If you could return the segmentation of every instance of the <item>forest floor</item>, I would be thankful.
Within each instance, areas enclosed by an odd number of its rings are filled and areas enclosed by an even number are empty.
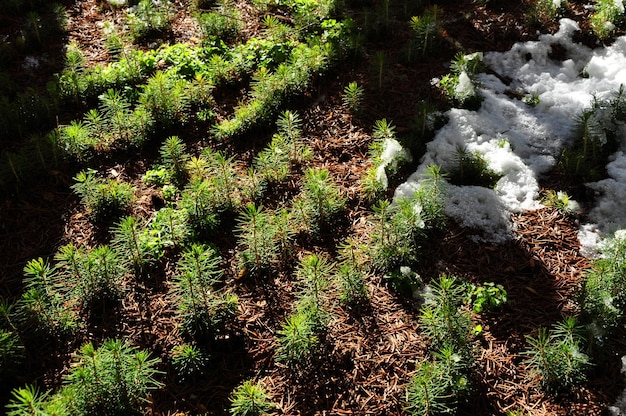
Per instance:
[[[259,282],[253,277],[237,275],[234,238],[226,235],[220,248],[228,280],[239,297],[240,309],[233,332],[214,346],[211,373],[200,383],[184,386],[175,382],[173,374],[165,374],[167,387],[155,392],[146,415],[223,414],[233,388],[250,377],[262,380],[281,414],[403,414],[405,388],[418,362],[426,357],[426,346],[419,334],[417,310],[412,300],[396,294],[382,275],[367,276],[369,302],[357,309],[335,308],[319,359],[297,373],[275,361],[277,331],[294,299],[294,281],[279,273],[272,282]],[[530,380],[525,365],[526,337],[540,327],[550,327],[575,306],[571,303],[589,261],[580,254],[576,221],[551,207],[512,216],[516,237],[512,242],[497,246],[474,242],[469,231],[452,223],[426,246],[420,274],[426,281],[447,273],[471,282],[492,282],[506,286],[509,301],[500,309],[475,317],[484,329],[478,340],[473,400],[458,413],[465,415],[495,415],[518,409],[530,415],[602,415],[615,400],[624,385],[618,364],[595,368],[585,386],[566,396],[549,396]],[[429,80],[447,73],[447,65],[459,48],[466,52],[508,50],[515,42],[536,39],[538,29],[529,23],[524,2],[496,2],[502,6],[486,5],[478,1],[464,0],[443,6],[447,46],[420,62],[407,64],[396,58],[411,32],[405,22],[399,22],[386,37],[368,43],[365,59],[344,65],[317,83],[309,95],[297,100],[296,107],[304,120],[303,135],[315,156],[310,166],[328,169],[348,199],[347,228],[353,234],[366,233],[369,208],[358,197],[357,182],[370,163],[368,152],[374,120],[391,119],[400,134],[411,129],[415,102],[443,100]],[[103,243],[103,231],[90,221],[78,197],[70,191],[76,167],[68,166],[49,171],[31,186],[0,199],[0,294],[12,300],[20,295],[23,265],[32,257],[52,258],[58,247],[69,242],[92,247]],[[164,300],[172,267],[166,258],[161,283],[135,288],[126,294],[118,313],[100,317],[73,345],[49,347],[54,353],[29,362],[12,387],[34,382],[49,387],[58,386],[76,347],[84,342],[120,336],[167,360],[168,353],[181,339],[172,305]],[[77,42],[90,64],[110,62],[98,22],[122,20],[122,11],[105,8],[96,0],[66,1],[69,18],[67,35],[59,43]],[[160,203],[155,191],[141,182],[141,177],[159,156],[155,150],[128,154],[123,159],[101,160],[97,169],[132,182],[140,192],[132,213],[147,219]],[[201,42],[187,2],[176,0],[176,16],[167,42]],[[366,107],[362,118],[355,118],[342,103],[343,87],[355,79],[367,87]],[[382,88],[376,87],[373,51],[385,51],[390,66]],[[301,172],[267,199],[270,206],[291,197],[302,176]],[[312,247],[299,247],[300,254],[316,250],[332,254],[337,239],[330,232]],[[49,67],[36,74],[13,73],[25,83],[43,86],[50,78]],[[228,148],[243,164],[248,163],[266,136],[246,148]],[[206,131],[186,131],[180,133],[191,148],[202,144]],[[589,13],[583,2],[571,1],[567,17],[578,19]],[[242,32],[251,37],[261,30],[251,18]],[[416,165],[408,165],[392,186],[388,196]],[[76,114],[59,114],[60,123],[73,119]],[[545,32],[556,31],[558,23],[540,28]],[[586,41],[584,26],[580,40]],[[8,398],[6,389],[0,398]]]

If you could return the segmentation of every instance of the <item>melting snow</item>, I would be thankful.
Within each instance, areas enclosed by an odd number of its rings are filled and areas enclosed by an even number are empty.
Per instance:
[[[464,145],[468,150],[482,153],[493,170],[502,175],[495,189],[472,187],[451,186],[445,210],[448,215],[467,227],[478,229],[477,239],[497,243],[504,242],[512,236],[510,213],[540,208],[538,178],[553,168],[563,147],[572,140],[577,116],[590,107],[593,97],[604,100],[626,83],[626,37],[619,38],[609,47],[593,50],[572,40],[572,36],[578,29],[577,23],[568,19],[562,19],[558,33],[539,36],[539,40],[516,44],[507,52],[492,52],[483,54],[485,63],[493,72],[479,75],[477,88],[484,99],[479,110],[452,109],[447,112],[448,122],[427,146],[427,150],[416,172],[396,190],[395,198],[411,195],[418,186],[418,182],[428,165],[437,164],[448,170],[453,167],[457,146]],[[626,228],[626,139],[607,165],[609,178],[587,185],[597,193],[596,205],[588,208],[588,223],[581,226],[580,239],[588,253],[592,253],[599,241],[617,229]],[[505,92],[515,92],[514,96],[537,95],[540,101],[536,107],[531,106]],[[551,58],[550,54],[556,46],[565,57],[563,61]]]

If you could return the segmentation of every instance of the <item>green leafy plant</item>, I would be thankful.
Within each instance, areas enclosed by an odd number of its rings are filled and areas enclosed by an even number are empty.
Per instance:
[[[150,229],[156,233],[164,247],[173,247],[181,245],[189,239],[191,233],[188,225],[186,216],[184,211],[176,209],[172,207],[165,207],[157,211],[156,215],[150,225]]]
[[[176,346],[174,348],[171,355],[172,363],[175,369],[178,379],[183,382],[192,382],[205,374],[209,362],[209,358],[208,354],[196,345],[184,343]]]
[[[261,382],[255,382],[252,380],[247,380],[233,390],[230,399],[231,405],[229,411],[232,416],[256,416],[266,414],[271,411],[274,407],[270,400],[270,397],[265,390]]]
[[[96,171],[92,170],[88,170],[79,172],[74,179],[76,183],[72,187],[79,197],[95,221],[101,222],[117,218],[121,215],[129,211],[134,199],[134,189],[130,184],[123,182],[115,178],[103,179],[96,177]]]
[[[496,309],[507,303],[507,292],[502,285],[498,284],[497,285],[492,282],[485,282],[484,284],[479,286],[472,284],[468,287],[468,294],[472,310],[475,313],[479,313]]]
[[[523,101],[525,104],[531,107],[535,107],[539,105],[541,101],[539,95],[535,93],[531,93],[524,96]]]
[[[578,324],[576,317],[569,317],[557,324],[550,332],[544,328],[539,328],[536,337],[527,336],[529,348],[526,352],[528,356],[527,365],[532,374],[537,375],[543,388],[551,392],[557,393],[571,390],[572,388],[581,384],[586,380],[588,371],[591,365],[588,357],[584,352],[584,337],[582,333],[582,329]]]

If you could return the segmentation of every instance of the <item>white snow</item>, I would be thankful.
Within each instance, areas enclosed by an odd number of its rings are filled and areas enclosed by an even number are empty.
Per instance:
[[[395,171],[398,167],[398,163],[411,160],[410,152],[402,147],[402,145],[396,140],[392,138],[385,138],[383,144],[383,149],[380,158],[381,162],[378,167],[376,173],[376,179],[383,187],[383,189],[387,189],[388,185],[388,180],[386,170],[388,168]]]
[[[479,74],[479,86],[464,81],[463,88],[476,88],[484,100],[478,112],[455,108],[447,111],[448,122],[429,144],[416,172],[396,190],[395,197],[408,197],[414,192],[427,166],[431,164],[440,165],[444,172],[453,168],[456,148],[462,144],[470,151],[478,151],[488,160],[490,167],[502,176],[494,189],[451,186],[445,210],[448,215],[468,228],[476,229],[476,239],[494,243],[502,243],[513,236],[510,213],[540,208],[538,178],[553,168],[562,149],[573,139],[577,116],[590,107],[594,96],[600,99],[608,98],[626,82],[626,37],[618,38],[611,46],[593,50],[572,40],[572,36],[578,29],[577,23],[568,19],[562,19],[558,33],[539,36],[539,40],[515,44],[508,52],[489,52],[484,54],[484,62],[493,73]],[[596,206],[584,207],[588,212],[586,223],[581,226],[580,239],[587,253],[592,253],[599,242],[617,229],[626,228],[626,138],[617,152],[613,155],[607,167],[609,178],[587,185],[598,194]],[[516,96],[537,95],[540,101],[534,108],[504,92],[514,92]],[[557,45],[565,59],[561,61],[550,57],[551,52]],[[619,134],[625,138],[625,128]],[[507,85],[503,80],[512,80]]]

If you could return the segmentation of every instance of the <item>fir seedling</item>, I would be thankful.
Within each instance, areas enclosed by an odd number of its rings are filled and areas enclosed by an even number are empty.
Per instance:
[[[24,347],[18,334],[11,330],[7,330],[0,328],[0,376],[7,380],[11,377],[14,377],[17,370],[24,360],[25,356],[24,351]]]
[[[197,237],[209,235],[216,228],[220,221],[218,205],[221,201],[216,201],[216,198],[223,195],[216,194],[212,183],[207,179],[193,179],[181,194],[181,208],[185,213],[190,227],[193,234]]]
[[[59,127],[57,144],[66,158],[80,162],[84,162],[91,159],[94,148],[98,143],[97,137],[92,136],[91,129],[82,122],[78,121],[72,121],[69,125],[61,126]]]
[[[618,147],[621,126],[624,121],[624,109],[626,105],[626,95],[623,88],[619,88],[609,100],[600,100],[594,97],[590,108],[586,109],[576,119],[576,135],[571,146],[563,150],[559,163],[566,176],[574,183],[591,182],[599,180],[605,176],[607,159]]]
[[[239,11],[231,1],[227,0],[221,0],[219,5],[214,11],[210,12],[196,14],[195,17],[206,40],[212,43],[220,40],[226,42],[231,42],[237,39],[243,26]]]
[[[186,147],[183,141],[177,136],[168,137],[160,148],[160,157],[162,165],[169,170],[173,179],[176,184],[181,184],[185,182],[188,176],[187,166],[190,156],[186,151]]]
[[[175,124],[184,122],[189,108],[189,101],[188,82],[175,74],[169,72],[157,71],[147,82],[144,86],[142,92],[139,97],[139,103],[147,112],[156,123],[158,127],[168,128]]]
[[[62,396],[52,395],[50,391],[42,392],[34,385],[27,385],[24,387],[15,389],[11,392],[12,396],[11,400],[7,405],[7,416],[45,415],[58,416],[70,416],[72,413],[68,406],[67,400]]]
[[[270,397],[265,390],[261,382],[255,382],[252,380],[247,380],[238,386],[232,393],[230,399],[231,404],[229,411],[232,416],[254,416],[263,415],[271,411],[274,407],[270,400]]]
[[[330,284],[332,274],[335,266],[331,263],[323,256],[314,253],[306,256],[302,259],[296,271],[296,275],[299,280],[301,288],[296,305],[297,312],[306,314],[310,324],[316,332],[320,332],[324,330],[329,318],[329,305],[330,299],[327,294]]]
[[[16,314],[18,318],[27,329],[35,333],[40,333],[62,339],[71,336],[79,326],[78,319],[73,303],[73,299],[66,299],[66,292],[70,289],[59,281],[59,276],[57,270],[49,265],[47,261],[40,258],[29,261],[24,268],[24,281],[25,291],[18,302]]]
[[[435,230],[442,228],[445,223],[445,216],[443,212],[443,200],[445,193],[444,179],[437,167],[431,166],[428,173],[420,183],[420,187],[412,197],[398,199],[392,207],[389,201],[383,200],[373,207],[374,213],[374,225],[370,247],[370,256],[372,267],[382,271],[393,271],[402,266],[411,266],[419,261],[420,248],[424,241],[425,237]]]
[[[275,267],[280,253],[275,231],[276,227],[271,213],[266,211],[262,206],[257,206],[251,203],[245,206],[244,210],[239,219],[237,229],[240,243],[244,248],[238,252],[240,265],[239,269],[259,273],[267,272]]]
[[[463,186],[470,185],[494,188],[499,180],[502,176],[489,168],[488,162],[482,154],[468,150],[466,146],[462,145],[458,145],[454,157],[455,165],[449,175],[449,181],[453,184]]]
[[[136,40],[143,38],[156,36],[168,29],[171,23],[169,13],[170,4],[166,1],[158,5],[152,0],[141,0],[137,6],[135,11],[127,14],[127,21],[132,37]]]
[[[538,0],[532,3],[529,15],[531,23],[542,25],[548,25],[554,22],[554,21],[562,10],[567,6],[567,0]]]
[[[335,275],[340,295],[340,301],[345,305],[356,305],[361,303],[368,299],[368,292],[364,277],[367,269],[366,264],[366,255],[364,252],[364,248],[360,246],[355,238],[349,238],[345,243],[340,246],[339,257],[340,262]]]
[[[363,103],[365,92],[364,88],[354,81],[349,83],[344,89],[342,99],[343,103],[350,111],[353,115],[358,116],[363,112]]]
[[[328,170],[324,169],[315,169],[311,168],[306,171],[303,186],[303,190],[295,202],[294,211],[303,228],[308,231],[311,235],[318,236],[323,230],[332,228],[345,208],[346,200],[339,188],[332,179]]]
[[[302,136],[302,120],[298,113],[288,110],[284,110],[279,116],[276,123],[278,130],[278,134],[285,139],[285,144],[287,147],[290,162],[294,164],[300,164],[311,159],[312,157],[312,152],[310,148],[303,143]]]
[[[442,28],[439,18],[441,11],[436,5],[426,9],[421,16],[413,16],[410,21],[410,25],[414,33],[414,42],[419,53],[423,56],[433,51],[434,48],[438,43],[441,37]]]
[[[172,362],[178,378],[181,382],[192,382],[203,376],[206,372],[210,357],[207,353],[194,344],[185,344],[178,344],[172,351]]]
[[[158,234],[149,229],[145,228],[143,222],[131,216],[128,216],[119,221],[112,229],[113,237],[111,245],[118,251],[124,260],[125,265],[132,267],[136,275],[140,276],[148,274],[154,263],[164,254],[162,242]]]
[[[178,306],[178,313],[182,321],[181,325],[184,332],[199,338],[214,334],[222,328],[228,319],[232,318],[236,311],[238,300],[235,295],[216,290],[214,286],[221,280],[223,272],[220,268],[220,257],[214,248],[200,244],[194,244],[184,251],[178,264],[178,272],[174,280],[172,293]]]
[[[240,192],[238,186],[238,173],[235,162],[232,157],[228,157],[223,153],[219,151],[212,151],[209,147],[203,151],[203,156],[208,160],[208,173],[210,181],[216,195],[218,195],[215,200],[215,206],[220,213],[226,211],[231,212],[236,210],[240,204]]]
[[[591,365],[588,357],[584,352],[584,337],[575,317],[569,317],[556,325],[550,332],[544,328],[539,329],[536,337],[526,337],[530,348],[525,352],[529,356],[527,364],[532,374],[537,375],[540,379],[541,386],[548,391],[553,393],[566,392],[586,381],[588,371]]]
[[[280,135],[274,135],[271,141],[267,147],[257,154],[254,160],[254,167],[259,176],[269,184],[277,184],[285,180],[290,173],[290,166],[288,146],[284,137]]]
[[[118,179],[102,179],[97,177],[94,170],[80,171],[74,179],[76,183],[71,187],[78,195],[92,217],[94,221],[101,222],[117,218],[130,210],[131,205],[134,200],[134,189],[130,184],[123,182]]]
[[[603,343],[614,331],[622,320],[626,309],[626,236],[623,230],[619,230],[603,245],[600,256],[592,262],[592,266],[586,274],[579,296],[579,301],[583,314],[584,322],[590,322],[589,327],[594,337],[599,343]]]
[[[406,403],[405,410],[409,415],[422,416],[449,414],[455,414],[458,410],[460,402],[469,395],[470,389],[469,380],[467,374],[467,367],[462,358],[450,348],[445,348],[436,354],[434,360],[420,363],[417,368],[416,373],[411,379],[406,392]]]
[[[469,312],[463,305],[466,294],[464,286],[458,282],[456,278],[444,275],[430,285],[430,292],[425,293],[425,302],[420,312],[420,323],[424,335],[430,343],[432,348],[439,350],[449,347],[456,353],[461,354],[464,359],[469,359],[471,355],[470,337],[472,330],[472,324]]]
[[[65,378],[65,385],[58,394],[67,397],[72,414],[81,415],[91,415],[134,414],[139,412],[143,404],[147,402],[149,393],[162,385],[156,378],[160,372],[156,368],[160,361],[158,358],[150,358],[148,351],[138,349],[120,340],[106,340],[98,349],[91,342],[83,345],[76,356],[70,371]]]
[[[309,359],[319,347],[319,338],[311,321],[307,313],[303,312],[298,312],[288,317],[281,327],[277,332],[278,336],[277,361],[292,364],[302,363]]]
[[[121,294],[121,279],[126,271],[122,264],[122,260],[117,251],[105,245],[87,251],[80,247],[76,247],[72,242],[59,249],[55,257],[61,280],[67,283],[78,298],[87,306],[106,301],[118,299]]]
[[[444,94],[451,102],[467,108],[477,108],[480,106],[481,98],[477,90],[477,83],[475,75],[484,70],[483,57],[482,53],[477,52],[467,55],[459,52],[454,58],[450,65],[451,72],[440,79],[438,85]]]
[[[376,120],[373,131],[374,142],[373,140],[369,147],[369,155],[373,165],[366,172],[366,174],[362,181],[362,185],[366,198],[370,201],[375,201],[381,197],[387,189],[389,185],[389,176],[396,174],[401,165],[412,159],[410,153],[396,140],[395,131],[395,126],[390,122],[385,119]]]

